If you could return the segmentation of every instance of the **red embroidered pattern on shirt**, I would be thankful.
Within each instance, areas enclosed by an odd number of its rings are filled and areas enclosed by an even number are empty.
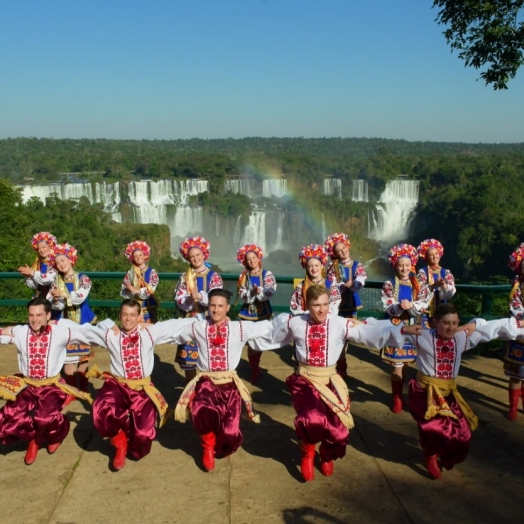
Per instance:
[[[228,370],[228,350],[227,352],[229,336],[229,322],[224,322],[218,326],[208,323],[206,327],[206,339],[208,351],[209,370],[215,372]]]
[[[307,322],[306,333],[306,356],[307,364],[320,367],[327,367],[328,357],[328,321],[326,320],[320,324],[313,324],[309,321]]]
[[[125,378],[131,380],[144,378],[142,362],[141,347],[141,339],[137,329],[135,329],[128,333],[121,333],[120,346],[122,362]]]
[[[48,361],[52,335],[50,326],[46,326],[43,334],[37,335],[29,328],[26,342],[27,356],[27,376],[32,379],[39,380],[44,379],[48,377]]]
[[[456,358],[456,344],[455,339],[449,340],[443,340],[435,336],[434,339],[434,364],[435,378],[452,379],[453,375]]]

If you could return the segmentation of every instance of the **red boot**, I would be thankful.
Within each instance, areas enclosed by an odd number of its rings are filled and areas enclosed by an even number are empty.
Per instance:
[[[302,453],[301,464],[301,472],[303,477],[305,481],[312,481],[314,478],[314,466],[315,448],[315,444],[309,444],[302,441],[300,443],[300,448]]]
[[[37,457],[38,451],[38,445],[34,439],[30,441],[29,442],[28,448],[25,455],[24,461],[26,465],[30,465],[33,464]]]
[[[392,406],[391,408],[392,412],[397,414],[401,412],[403,408],[403,401],[402,396],[404,380],[398,380],[396,381],[392,379],[391,381],[392,391]]]
[[[253,354],[248,354],[248,359],[250,367],[251,372],[251,376],[250,381],[253,385],[257,383],[262,373],[259,366],[261,358],[262,352],[256,352]]]
[[[332,475],[334,471],[334,461],[332,460],[330,461],[321,461],[320,466],[321,474],[328,477]]]
[[[200,435],[203,451],[202,460],[204,467],[207,471],[212,471],[215,466],[215,448],[216,438],[214,432],[209,433]]]
[[[347,369],[347,364],[346,355],[345,351],[343,351],[336,363],[336,371],[341,377],[345,379],[348,378]]]
[[[509,386],[509,410],[507,416],[508,419],[512,421],[516,420],[517,416],[519,399],[521,395],[521,388],[513,389]]]
[[[438,455],[425,455],[425,465],[428,472],[432,478],[437,479],[441,479],[441,469],[438,462]]]
[[[110,438],[110,443],[116,448],[116,452],[112,463],[115,470],[120,470],[125,466],[127,450],[127,438],[123,430],[120,430],[118,434],[114,437]]]
[[[57,442],[59,443],[49,444],[48,443],[47,450],[49,454],[54,454],[60,446],[61,444],[61,442]]]
[[[88,387],[89,381],[86,375],[87,369],[86,372],[80,372],[80,370],[77,374],[79,387],[78,385],[78,388],[82,391],[88,393],[89,391]]]

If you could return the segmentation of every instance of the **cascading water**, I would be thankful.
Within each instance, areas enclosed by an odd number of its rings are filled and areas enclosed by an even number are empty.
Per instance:
[[[266,252],[266,211],[255,210],[250,213],[249,220],[242,236],[241,245],[253,243],[261,247],[264,252]]]
[[[334,196],[339,199],[342,199],[342,184],[340,179],[336,178],[329,178],[324,180],[324,195],[330,195]]]
[[[283,179],[267,179],[263,181],[262,190],[262,196],[270,198],[273,196],[279,198],[287,194],[287,180]]]
[[[352,180],[352,200],[356,202],[369,202],[368,195],[368,182],[364,180],[360,179]]]
[[[418,202],[419,192],[419,181],[397,179],[388,182],[376,206],[375,212],[371,212],[368,220],[370,232],[369,236],[377,241],[393,243],[407,237],[407,227],[411,216]]]
[[[225,183],[225,190],[226,192],[230,191],[236,193],[244,195],[250,198],[254,198],[261,195],[256,195],[256,193],[253,180],[246,178],[240,179],[227,179]]]

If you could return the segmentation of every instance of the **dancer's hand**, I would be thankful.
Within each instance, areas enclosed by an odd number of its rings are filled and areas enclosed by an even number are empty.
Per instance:
[[[32,277],[34,273],[34,271],[27,265],[26,265],[18,268],[17,271],[21,274],[26,277]]]
[[[468,337],[469,337],[473,334],[476,329],[476,325],[473,321],[469,323],[462,326],[457,329],[457,332],[464,331],[465,331]]]
[[[414,325],[405,326],[401,329],[403,334],[414,335],[420,335],[422,332],[424,328],[421,326],[416,324]]]

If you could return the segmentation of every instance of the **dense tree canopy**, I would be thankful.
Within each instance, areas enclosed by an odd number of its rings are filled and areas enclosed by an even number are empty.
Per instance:
[[[459,52],[459,57],[464,60],[466,65],[482,70],[480,76],[488,85],[492,85],[494,89],[507,89],[507,85],[510,79],[514,78],[524,59],[524,0],[435,0],[433,6],[439,9],[436,22],[447,26],[444,34],[452,49]]]

